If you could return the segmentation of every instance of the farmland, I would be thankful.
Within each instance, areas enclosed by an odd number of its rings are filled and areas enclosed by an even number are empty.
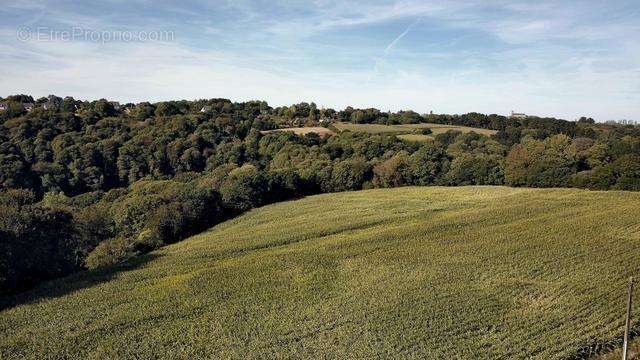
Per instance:
[[[319,195],[259,208],[179,243],[155,251],[128,264],[108,270],[81,273],[43,285],[16,300],[21,303],[0,313],[0,358],[222,358],[328,357],[345,358],[398,357],[435,358],[561,358],[580,355],[603,344],[614,346],[622,333],[626,277],[639,274],[640,226],[637,215],[640,193],[559,189],[520,189],[500,187],[410,187]],[[640,302],[636,302],[633,312],[639,314]]]
[[[364,132],[374,134],[385,133],[392,134],[408,134],[427,128],[431,130],[433,135],[437,135],[452,130],[459,131],[463,133],[474,132],[484,135],[490,136],[496,133],[496,131],[486,129],[462,126],[427,123],[394,125],[370,124],[357,124],[351,123],[339,122],[334,124],[336,128],[342,131],[347,130],[355,132]]]
[[[262,134],[267,134],[271,132],[283,131],[287,131],[292,132],[298,135],[305,135],[311,133],[315,133],[321,136],[333,135],[335,133],[327,128],[321,127],[295,127],[293,128],[281,128],[281,129],[261,131]]]

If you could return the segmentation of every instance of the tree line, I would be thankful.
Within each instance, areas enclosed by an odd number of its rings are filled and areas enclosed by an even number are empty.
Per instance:
[[[513,119],[501,116],[473,113],[462,115],[422,115],[412,111],[384,112],[374,109],[319,109],[312,102],[274,108],[262,101],[237,103],[224,99],[128,104],[122,105],[102,99],[90,102],[52,96],[36,100],[24,94],[0,98],[5,109],[0,112],[0,295],[27,289],[37,283],[78,271],[108,266],[182,239],[254,207],[306,195],[329,192],[412,185],[499,185],[541,187],[577,187],[595,189],[640,190],[640,128],[630,125],[597,124],[587,117],[574,122],[551,118]],[[419,143],[403,141],[394,136],[347,132],[324,138],[312,133],[301,137],[289,132],[260,132],[285,126],[329,124],[335,121],[362,123],[401,124],[428,122],[498,130],[494,136],[452,131],[434,136],[434,141]],[[25,109],[24,103],[34,104],[33,109]]]

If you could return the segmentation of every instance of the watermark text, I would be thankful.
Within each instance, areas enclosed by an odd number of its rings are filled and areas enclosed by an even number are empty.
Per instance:
[[[124,42],[170,42],[175,41],[175,33],[171,30],[158,30],[146,31],[96,30],[79,27],[72,27],[65,29],[57,29],[49,27],[39,26],[35,27],[21,27],[17,29],[16,36],[17,40],[24,42],[30,41],[49,42],[56,42],[60,41],[64,42],[81,41],[97,43]]]

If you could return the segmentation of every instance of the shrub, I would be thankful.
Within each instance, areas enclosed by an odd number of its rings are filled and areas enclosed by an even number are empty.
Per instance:
[[[127,238],[121,237],[116,237],[102,242],[89,254],[86,260],[86,267],[89,269],[95,269],[112,265],[123,262],[136,255],[133,244]]]
[[[148,219],[153,211],[165,203],[161,197],[155,194],[141,195],[134,193],[133,195],[125,197],[122,201],[115,202],[111,207],[115,224],[119,233],[125,236],[132,236],[142,231]]]
[[[146,227],[148,232],[157,238],[161,244],[173,243],[180,238],[187,222],[180,203],[172,203],[160,206],[153,214],[150,218]]]

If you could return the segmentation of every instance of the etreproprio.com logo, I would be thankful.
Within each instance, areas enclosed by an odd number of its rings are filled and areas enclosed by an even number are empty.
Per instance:
[[[60,41],[65,42],[78,41],[82,41],[98,43],[121,42],[141,42],[154,41],[169,42],[175,40],[175,33],[171,30],[157,30],[149,31],[143,30],[139,31],[121,30],[94,30],[81,27],[73,27],[66,29],[56,29],[49,27],[40,26],[36,27],[22,26],[17,29],[16,34],[16,39],[21,42],[36,41],[47,42]]]

